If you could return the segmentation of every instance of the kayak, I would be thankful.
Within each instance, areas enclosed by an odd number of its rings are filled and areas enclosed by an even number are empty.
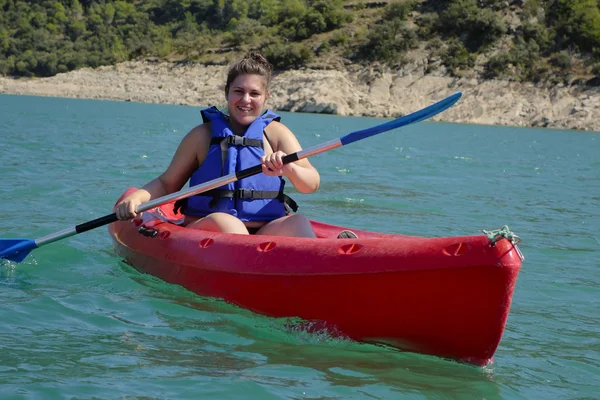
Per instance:
[[[490,362],[499,344],[508,318],[513,292],[522,261],[515,236],[481,234],[470,236],[431,238],[372,232],[350,228],[359,238],[337,239],[338,233],[348,228],[310,221],[318,238],[301,238],[229,234],[191,229],[173,223],[183,216],[173,212],[173,203],[167,203],[144,213],[141,219],[114,222],[108,225],[116,253],[139,271],[183,287],[199,295],[219,298],[257,313],[274,317],[298,317],[304,320],[325,322],[328,328],[356,341],[387,345],[401,350],[437,356],[482,366]],[[137,189],[130,188],[121,198]]]

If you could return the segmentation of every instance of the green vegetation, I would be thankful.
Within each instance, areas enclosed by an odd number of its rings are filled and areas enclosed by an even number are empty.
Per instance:
[[[415,54],[428,59],[427,73],[443,67],[450,75],[481,74],[487,78],[497,77],[522,81],[567,81],[577,77],[598,75],[600,68],[600,17],[599,0],[393,0],[381,2],[325,0],[0,0],[0,74],[16,76],[49,76],[83,67],[95,67],[138,58],[225,64],[249,49],[261,49],[277,69],[298,68],[306,66],[328,67],[340,60],[398,68],[412,60]]]

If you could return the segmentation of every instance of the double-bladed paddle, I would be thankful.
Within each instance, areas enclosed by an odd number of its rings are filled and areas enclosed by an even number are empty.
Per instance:
[[[450,96],[418,111],[373,127],[353,132],[339,138],[287,155],[283,159],[283,163],[286,164],[328,151],[381,133],[430,118],[449,108],[460,99],[462,92],[457,92]],[[115,213],[107,215],[34,240],[26,239],[0,239],[0,257],[15,262],[21,262],[34,249],[53,242],[109,224],[118,220]],[[172,201],[183,199],[193,195],[208,191],[262,172],[262,165],[255,166],[164,196],[139,205],[136,211],[142,212]]]

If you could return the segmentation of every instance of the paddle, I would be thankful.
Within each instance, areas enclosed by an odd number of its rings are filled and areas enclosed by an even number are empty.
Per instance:
[[[397,128],[424,120],[440,113],[450,107],[460,99],[462,92],[458,92],[421,110],[402,117],[373,127],[350,133],[340,138],[284,156],[283,163],[285,164],[306,158]],[[115,213],[113,213],[55,233],[34,240],[24,239],[0,239],[0,257],[16,262],[22,262],[31,250],[56,241],[109,224],[118,220]],[[150,201],[138,206],[137,212],[142,212],[172,201],[178,200],[223,186],[241,179],[261,173],[262,165],[257,165],[192,187]]]

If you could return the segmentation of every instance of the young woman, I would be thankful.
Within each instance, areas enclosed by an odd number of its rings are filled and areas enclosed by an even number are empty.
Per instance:
[[[290,199],[282,193],[285,182],[281,177],[286,177],[300,193],[310,193],[319,189],[320,177],[316,169],[305,159],[284,165],[282,160],[285,155],[299,151],[301,147],[295,135],[284,125],[279,122],[280,117],[268,109],[264,114],[263,109],[270,95],[269,90],[272,66],[260,53],[252,52],[231,66],[226,82],[225,91],[229,116],[225,115],[213,107],[202,111],[204,123],[192,129],[182,140],[166,171],[120,202],[115,209],[118,219],[125,220],[137,217],[135,210],[139,204],[180,190],[189,179],[192,186],[262,163],[263,174],[252,176],[218,189],[196,195],[179,204],[186,217],[185,224],[191,228],[240,234],[252,233],[284,236],[315,237],[309,220],[301,214],[289,215],[286,210]]]

